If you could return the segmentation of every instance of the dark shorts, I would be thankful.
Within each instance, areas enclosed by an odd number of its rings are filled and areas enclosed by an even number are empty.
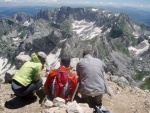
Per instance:
[[[82,95],[82,98],[81,98],[76,95],[75,100],[79,103],[88,103],[89,107],[96,109],[96,105],[97,106],[101,107],[102,105],[102,95],[94,96],[95,97],[84,95]]]
[[[33,82],[26,87],[25,87],[16,81],[14,79],[12,82],[12,89],[14,92],[16,96],[26,96],[34,92],[34,91],[39,89],[42,85],[43,80],[41,78],[38,80]]]

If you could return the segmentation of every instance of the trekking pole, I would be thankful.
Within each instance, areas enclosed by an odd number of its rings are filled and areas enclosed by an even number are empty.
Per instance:
[[[47,99],[47,95],[46,95],[43,100],[41,104],[41,106],[42,108],[44,104]]]
[[[74,99],[75,95],[77,92],[77,90],[79,86],[79,81],[78,83],[75,90],[71,100],[71,103]]]

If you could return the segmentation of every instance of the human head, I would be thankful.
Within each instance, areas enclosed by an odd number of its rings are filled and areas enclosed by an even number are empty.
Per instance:
[[[46,54],[43,52],[38,52],[37,55],[42,64],[44,64],[46,61]]]
[[[61,61],[60,64],[66,67],[69,67],[70,65],[70,61],[71,61],[69,57],[61,57]]]
[[[83,51],[83,57],[88,54],[92,55],[91,54],[91,50],[87,49]]]

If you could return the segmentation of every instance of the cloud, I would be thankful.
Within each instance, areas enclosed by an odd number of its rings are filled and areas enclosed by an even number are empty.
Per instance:
[[[11,2],[16,0],[1,0],[1,2]]]
[[[53,2],[57,2],[57,0],[0,0],[0,2],[11,2],[24,3],[31,3],[29,2],[35,3],[44,2],[45,4],[45,2],[49,3]]]
[[[92,7],[92,5],[99,6],[97,5],[104,6],[121,6],[134,7],[144,7],[147,8],[145,7],[150,8],[150,4],[146,4],[134,3],[135,4],[131,3],[122,3],[108,2],[88,2],[88,5],[89,3]],[[77,4],[87,4],[87,2],[76,2],[72,3],[74,2],[71,3],[70,1],[70,4],[75,4],[73,3]]]

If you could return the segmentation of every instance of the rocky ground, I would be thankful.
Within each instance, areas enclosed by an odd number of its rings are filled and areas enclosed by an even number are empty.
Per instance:
[[[103,103],[104,107],[108,109],[114,113],[150,113],[150,91],[146,90],[145,91],[138,89],[140,88],[135,88],[127,87],[127,86],[123,88],[112,82],[109,82],[109,86],[111,91],[113,92],[113,96],[111,97],[106,94],[104,95],[103,99]],[[13,93],[11,89],[11,85],[9,84],[3,83],[1,84],[0,85],[0,113],[41,113],[43,110],[39,101],[40,101],[40,98],[38,97],[37,101],[33,102],[34,101],[24,100],[23,100],[12,95]],[[59,113],[62,113],[60,110]]]

